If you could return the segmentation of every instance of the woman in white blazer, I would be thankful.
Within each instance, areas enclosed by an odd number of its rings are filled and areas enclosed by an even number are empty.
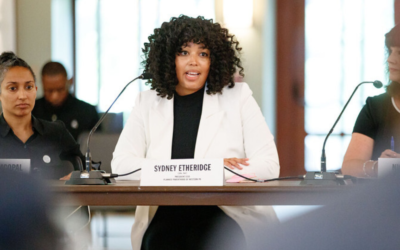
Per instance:
[[[120,137],[113,156],[112,169],[114,173],[125,173],[141,167],[146,159],[209,158],[224,158],[224,165],[242,174],[247,173],[255,174],[258,179],[276,178],[279,174],[279,163],[275,143],[249,87],[246,83],[235,83],[232,78],[236,70],[243,76],[243,71],[238,54],[241,49],[231,35],[217,23],[200,17],[196,18],[181,16],[164,24],[151,35],[143,50],[146,58],[143,63],[146,70],[153,74],[153,79],[149,83],[152,89],[139,94],[136,103]],[[132,231],[132,249],[156,249],[163,245],[162,249],[218,249],[225,248],[236,249],[243,248],[244,241],[251,242],[255,234],[250,230],[261,224],[277,221],[273,208],[260,206],[232,207],[225,206],[209,208],[199,208],[203,214],[213,218],[214,213],[217,222],[214,227],[201,224],[205,217],[192,221],[190,225],[184,222],[172,222],[168,219],[177,211],[181,211],[182,207],[174,207],[138,206]],[[218,228],[215,233],[230,229],[225,233],[229,238],[229,242],[210,240],[211,244],[201,243],[209,239],[200,236],[201,244],[196,241],[199,229],[214,232],[214,228]],[[186,207],[183,213],[191,219],[191,212],[194,207]],[[140,179],[140,173],[120,178],[123,179]],[[182,241],[182,237],[190,238],[192,244]],[[226,170],[225,178],[230,178],[234,175]],[[174,239],[177,232],[182,235]]]

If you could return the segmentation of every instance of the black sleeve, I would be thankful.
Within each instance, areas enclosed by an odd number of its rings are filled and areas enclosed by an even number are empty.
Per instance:
[[[377,122],[376,115],[374,111],[378,109],[373,109],[373,105],[372,98],[368,97],[366,101],[366,103],[359,114],[354,127],[353,132],[354,133],[359,133],[367,136],[375,140],[377,131]]]
[[[60,154],[60,159],[63,160],[67,160],[71,162],[74,166],[74,170],[79,170],[79,163],[77,157],[81,160],[83,168],[84,168],[85,161],[85,157],[83,155],[80,150],[80,146],[75,140],[68,130],[66,129],[65,124],[61,121],[55,121],[60,125],[60,129],[59,133],[61,134],[60,139],[60,145],[62,145],[62,151]]]

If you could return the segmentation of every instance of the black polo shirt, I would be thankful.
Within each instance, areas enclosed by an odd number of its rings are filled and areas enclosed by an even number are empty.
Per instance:
[[[32,114],[36,117],[48,121],[52,121],[61,120],[65,125],[68,130],[76,141],[78,137],[82,132],[89,131],[93,128],[99,119],[98,114],[95,107],[72,96],[73,95],[68,95],[67,99],[62,106],[58,107],[53,107],[50,103],[46,101],[44,97],[36,100],[34,110],[33,108]]]
[[[73,170],[78,170],[79,166],[76,157],[79,156],[84,163],[84,157],[80,151],[79,146],[61,121],[51,122],[36,119],[32,114],[32,123],[34,134],[24,143],[15,135],[7,123],[2,113],[0,117],[0,159],[31,159],[31,174],[39,175],[45,178],[59,178],[67,174]],[[69,163],[64,161],[70,161],[74,167]]]

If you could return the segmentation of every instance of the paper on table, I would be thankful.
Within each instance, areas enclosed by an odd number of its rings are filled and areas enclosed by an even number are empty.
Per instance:
[[[247,182],[249,181],[239,176],[235,175],[233,177],[225,181],[228,183],[236,183],[243,182]],[[257,176],[253,173],[251,174],[240,174],[248,178],[253,178]]]

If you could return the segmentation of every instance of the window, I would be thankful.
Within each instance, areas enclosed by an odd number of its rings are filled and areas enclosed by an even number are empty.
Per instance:
[[[100,113],[105,111],[123,88],[127,82],[136,77],[143,71],[140,64],[142,57],[141,49],[148,36],[153,33],[154,28],[160,27],[163,22],[168,21],[173,17],[182,14],[195,17],[201,15],[208,19],[214,19],[214,0],[118,0],[118,2],[111,0],[75,0],[76,20],[76,92],[77,98],[98,106]],[[148,88],[140,79],[129,87],[110,111],[129,113],[134,103],[134,98],[139,92]]]
[[[375,0],[335,1],[307,0],[305,12],[305,27],[306,48],[305,71],[305,129],[308,134],[305,139],[305,167],[307,171],[319,170],[322,145],[326,135],[332,126],[344,105],[356,86],[361,82],[379,80],[386,84],[388,80],[386,74],[386,54],[384,44],[384,36],[394,25],[394,0],[373,1]],[[360,87],[350,103],[326,145],[327,165],[328,170],[340,169],[343,158],[349,142],[355,121],[367,97],[380,94],[385,90],[383,89],[378,90],[371,84]]]

